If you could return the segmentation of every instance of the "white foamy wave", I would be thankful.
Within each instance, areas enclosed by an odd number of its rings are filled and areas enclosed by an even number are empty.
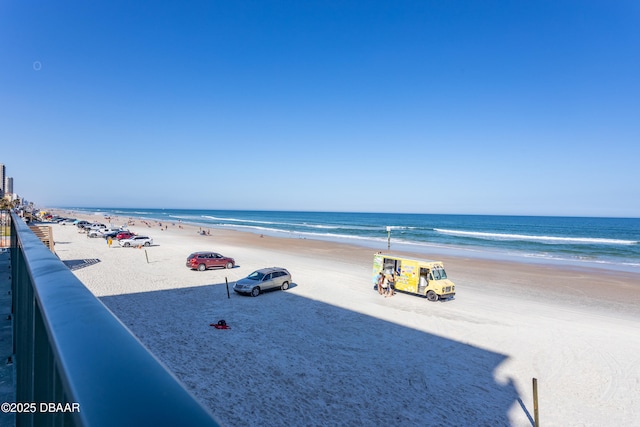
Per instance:
[[[292,222],[259,221],[257,220],[242,219],[225,217],[219,217],[207,215],[200,216],[209,220],[219,221],[223,226],[225,222],[235,223],[256,224],[280,226],[302,227],[315,229],[342,230],[357,230],[372,231],[379,230],[380,227],[361,226],[353,225],[316,224],[305,222],[296,223]]]
[[[341,228],[341,227],[330,225],[310,224],[306,223],[302,223],[298,225],[300,226],[309,228],[326,229],[336,229]]]
[[[199,220],[201,217],[199,216],[191,215],[168,215],[169,218],[178,219],[178,220],[195,221]]]
[[[310,238],[324,239],[329,238],[347,240],[370,241],[382,241],[386,242],[387,238],[382,238],[365,236],[347,235],[331,233],[321,233],[302,231],[298,231],[268,227],[254,226],[252,225],[230,224],[220,225],[218,227],[240,230],[245,229],[252,230],[256,230],[267,233],[277,233],[292,236],[306,236]]]
[[[223,221],[236,222],[252,223],[261,224],[273,224],[271,225],[279,224],[283,224],[284,226],[284,223],[273,222],[267,221],[260,221],[244,219],[229,218],[225,217],[226,218],[212,216],[208,215],[202,215],[201,218],[206,218],[211,220],[220,221],[225,222]]]
[[[463,236],[493,240],[525,240],[564,244],[568,243],[585,244],[599,244],[622,245],[633,245],[639,243],[631,240],[596,238],[564,237],[550,236],[521,235],[517,234],[494,233],[476,232],[442,229],[435,228],[434,231],[445,234]]]
[[[113,210],[113,213],[117,215],[125,216],[133,214],[138,215],[149,215],[153,214],[152,212],[142,211],[125,211],[119,210],[115,209],[117,210]]]
[[[251,225],[231,224],[220,224],[216,227],[224,228],[240,230],[243,229],[258,230],[266,232],[270,232],[283,233],[289,234],[293,233],[291,230],[281,229],[271,227],[255,226]]]
[[[286,224],[289,225],[296,225],[302,227],[322,229],[343,230],[350,230],[371,231],[378,231],[382,229],[379,227],[364,226],[350,225],[339,225],[319,224],[302,223],[298,224]]]
[[[262,221],[245,219],[241,219],[225,217],[219,217],[207,215],[202,215],[201,218],[205,218],[209,220],[218,221],[224,224],[224,222],[238,223],[261,224],[272,225],[295,226],[309,226],[311,225],[282,222],[270,221]]]

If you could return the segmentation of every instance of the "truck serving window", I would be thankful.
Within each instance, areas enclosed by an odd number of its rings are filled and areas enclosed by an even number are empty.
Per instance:
[[[401,268],[401,261],[399,260],[384,258],[383,265],[383,270],[388,274],[392,274],[395,272],[399,272]]]

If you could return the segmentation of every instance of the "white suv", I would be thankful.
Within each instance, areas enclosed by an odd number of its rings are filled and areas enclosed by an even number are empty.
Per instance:
[[[115,228],[101,228],[99,229],[90,229],[87,234],[89,238],[90,237],[92,238],[99,237],[103,237],[105,234],[118,231],[122,231],[122,230]]]
[[[119,244],[124,247],[132,247],[145,246],[147,247],[153,244],[153,240],[149,237],[145,236],[134,236],[130,238],[118,240]]]

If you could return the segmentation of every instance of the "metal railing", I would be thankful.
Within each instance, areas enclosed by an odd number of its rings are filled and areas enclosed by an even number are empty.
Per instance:
[[[138,340],[71,272],[34,234],[20,218],[11,214],[11,250],[13,334],[16,383],[16,400],[23,412],[16,412],[16,426],[217,426],[215,419]]]

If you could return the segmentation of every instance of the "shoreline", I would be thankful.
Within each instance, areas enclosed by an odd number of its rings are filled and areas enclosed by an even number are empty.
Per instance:
[[[552,266],[582,269],[596,269],[605,271],[624,272],[640,274],[640,262],[635,262],[631,259],[609,259],[603,258],[585,259],[584,254],[574,257],[566,257],[556,254],[529,252],[506,248],[478,246],[458,246],[443,243],[405,240],[398,236],[392,236],[391,241],[392,251],[397,252],[419,254],[420,258],[428,259],[445,256],[491,261],[503,261],[544,266]],[[227,224],[209,224],[189,218],[188,223],[199,227],[243,233],[260,234],[288,239],[306,239],[357,246],[377,251],[387,249],[388,239],[369,236],[345,235],[326,233],[318,233],[251,226]],[[162,219],[151,217],[130,217],[124,214],[115,213],[114,217],[128,218],[132,220],[169,223],[183,221],[173,216]],[[103,218],[108,215],[108,211],[96,210],[75,210],[71,209],[63,210],[76,216],[81,215],[94,219],[98,217]],[[141,215],[146,212],[135,212]]]
[[[550,298],[574,298],[573,303],[586,302],[595,297],[612,308],[626,312],[640,312],[640,274],[628,271],[559,263],[535,262],[477,257],[454,254],[436,255],[438,260],[443,262],[450,277],[455,284],[492,280],[494,286],[505,290],[518,291],[523,295],[533,296],[537,293],[544,294]],[[178,221],[164,222],[152,219],[142,219],[120,216],[111,216],[111,223],[115,226],[131,223],[136,224],[128,227],[139,234],[144,234],[148,230],[156,234],[173,231],[179,232],[185,235],[196,234],[201,230],[208,230],[214,236],[228,245],[243,247],[249,244],[264,249],[292,254],[298,254],[308,251],[316,258],[324,258],[332,261],[337,258],[371,268],[373,253],[387,250],[331,240],[299,238],[258,234],[251,232],[212,227],[205,227],[195,224]],[[91,221],[97,216],[104,219],[102,215],[92,215],[77,211],[66,210],[58,211],[52,210],[59,214],[71,214],[75,217]],[[407,250],[395,250],[387,251],[413,258],[425,259],[425,253]],[[166,226],[165,232],[160,230]],[[546,278],[541,282],[540,277]]]
[[[530,426],[531,378],[539,378],[541,418],[549,425],[628,425],[640,417],[640,406],[635,400],[640,371],[633,362],[640,352],[640,291],[638,274],[441,256],[449,277],[456,285],[456,298],[434,303],[418,296],[401,293],[384,299],[372,287],[373,249],[316,240],[284,238],[211,228],[210,235],[198,235],[199,226],[136,220],[129,230],[152,237],[155,244],[143,250],[107,246],[102,239],[88,239],[73,226],[53,225],[56,252],[64,263],[91,262],[73,271],[83,284],[213,412],[222,425],[361,425],[422,426],[427,418],[443,425],[493,425]],[[226,286],[261,267],[285,267],[293,274],[290,289],[266,293],[254,298],[226,292]],[[188,253],[207,249],[235,258],[236,267],[196,272],[184,266]],[[379,396],[394,396],[393,412],[378,404]],[[208,325],[224,318],[231,330],[218,331]],[[440,405],[415,404],[417,398]],[[119,216],[117,224],[128,220]]]

